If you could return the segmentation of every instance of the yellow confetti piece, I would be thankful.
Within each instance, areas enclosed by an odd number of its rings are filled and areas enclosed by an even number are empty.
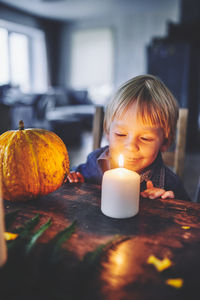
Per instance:
[[[186,229],[184,230],[190,229],[190,226],[182,226],[181,228]]]
[[[14,233],[8,232],[4,232],[4,236],[7,241],[11,240],[15,240],[18,236],[19,235]]]
[[[183,279],[179,278],[173,278],[175,279],[170,278],[172,279],[168,279],[166,280],[166,284],[167,284],[178,289],[182,287],[184,282]]]
[[[150,255],[147,261],[148,264],[153,264],[159,272],[163,271],[165,269],[169,268],[172,264],[172,262],[167,258],[163,258],[165,259],[161,260],[157,258],[153,255]]]

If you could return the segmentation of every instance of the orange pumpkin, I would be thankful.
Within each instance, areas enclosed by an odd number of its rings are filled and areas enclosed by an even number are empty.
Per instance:
[[[61,186],[65,177],[69,171],[69,159],[66,147],[62,140],[53,132],[43,129],[38,129],[34,128],[24,129],[23,121],[19,121],[19,130],[14,130],[8,131],[0,135],[0,174],[2,181],[2,194],[4,199],[12,201],[25,201],[41,195],[45,195],[54,191]]]

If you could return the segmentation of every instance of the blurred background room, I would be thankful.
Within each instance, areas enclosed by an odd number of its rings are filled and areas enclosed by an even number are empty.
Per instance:
[[[66,145],[70,156],[71,167],[85,161],[88,153],[92,151],[92,129],[95,106],[105,106],[115,90],[125,81],[137,75],[149,73],[160,77],[176,97],[181,108],[189,108],[187,129],[186,150],[183,181],[190,196],[194,201],[200,173],[200,19],[200,0],[194,0],[20,0],[0,0],[0,134],[11,129],[17,129],[19,120],[23,119],[26,128],[31,127],[43,128],[53,131],[60,136]],[[107,144],[104,137],[101,145]]]

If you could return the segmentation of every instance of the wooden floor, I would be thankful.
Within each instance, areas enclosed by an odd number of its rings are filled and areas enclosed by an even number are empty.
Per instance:
[[[183,181],[185,188],[189,195],[192,200],[193,202],[195,198],[195,194],[197,187],[198,182],[200,175],[200,153],[187,153],[186,156],[184,168],[184,177]],[[67,145],[67,147],[69,155],[71,168],[85,162],[88,154],[92,151],[92,136],[91,132],[87,131],[85,131],[82,135],[80,140],[75,144],[70,146],[71,145]],[[106,140],[105,137],[102,141],[102,146],[106,145]]]

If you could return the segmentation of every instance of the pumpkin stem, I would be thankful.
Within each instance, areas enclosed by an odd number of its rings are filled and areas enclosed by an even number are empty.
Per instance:
[[[24,124],[23,120],[20,120],[19,123],[19,130],[24,130]]]

